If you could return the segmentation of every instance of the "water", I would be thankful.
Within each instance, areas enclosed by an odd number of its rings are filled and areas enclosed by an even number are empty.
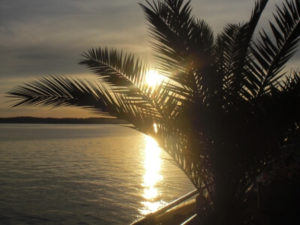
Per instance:
[[[7,225],[43,224],[47,225],[66,224],[127,224],[148,213],[154,211],[183,194],[194,189],[182,172],[174,165],[172,161],[156,144],[152,139],[131,129],[117,125],[66,125],[0,124],[0,224]]]

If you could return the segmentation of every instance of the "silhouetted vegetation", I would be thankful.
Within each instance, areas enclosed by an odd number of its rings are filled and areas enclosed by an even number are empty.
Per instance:
[[[87,66],[100,77],[99,83],[91,83],[87,81],[63,77],[51,77],[23,85],[10,92],[9,96],[18,99],[16,105],[72,105],[102,110],[131,123],[139,130],[156,138],[160,145],[169,153],[199,191],[201,202],[199,209],[200,224],[259,224],[258,211],[253,212],[246,207],[254,202],[250,193],[257,185],[257,178],[270,168],[277,165],[285,154],[293,154],[285,149],[299,138],[300,92],[300,77],[298,72],[289,73],[284,70],[284,66],[295,52],[299,40],[300,28],[300,0],[284,1],[275,11],[268,31],[263,29],[255,35],[257,25],[268,0],[257,0],[248,23],[227,24],[222,32],[215,37],[207,22],[192,17],[190,2],[181,0],[161,0],[141,4],[148,22],[160,71],[167,79],[155,88],[145,85],[145,78],[148,67],[133,55],[113,49],[103,48],[91,49],[83,54],[83,59],[80,63]]]

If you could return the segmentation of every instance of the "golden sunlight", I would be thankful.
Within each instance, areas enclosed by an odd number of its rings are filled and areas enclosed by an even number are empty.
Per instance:
[[[157,70],[151,69],[147,71],[146,76],[146,84],[151,87],[154,87],[158,85],[164,80],[164,76],[161,75]]]
[[[144,192],[143,196],[145,200],[142,203],[144,208],[139,211],[144,215],[151,213],[155,211],[164,205],[164,202],[160,201],[156,201],[159,194],[159,190],[156,186],[163,178],[160,172],[161,164],[162,162],[160,157],[161,151],[156,141],[152,138],[148,136],[145,136],[145,140],[146,144],[145,149],[145,157],[144,164],[145,172],[142,185],[144,188]]]

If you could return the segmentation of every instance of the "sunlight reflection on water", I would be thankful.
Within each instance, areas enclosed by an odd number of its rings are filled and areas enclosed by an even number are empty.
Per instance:
[[[117,225],[129,224],[139,218],[162,207],[182,195],[194,189],[187,178],[178,168],[174,166],[170,158],[157,144],[153,139],[128,128],[117,125],[85,125],[37,124],[0,124],[0,224],[28,224],[35,225],[46,224],[50,225],[63,224],[85,224],[90,225],[94,224]]]
[[[160,156],[162,151],[155,140],[149,136],[145,136],[145,140],[146,144],[145,148],[144,167],[145,171],[144,173],[142,186],[144,187],[144,194],[143,192],[144,201],[142,202],[143,208],[139,210],[141,214],[145,215],[153,212],[157,210],[167,203],[163,201],[157,201],[157,197],[159,196],[159,189],[156,185],[163,180],[163,176],[160,173],[162,161]]]

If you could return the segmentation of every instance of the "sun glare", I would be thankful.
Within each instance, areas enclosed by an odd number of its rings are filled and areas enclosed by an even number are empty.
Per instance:
[[[164,77],[160,74],[159,73],[157,70],[151,69],[146,73],[146,84],[151,87],[154,87],[160,84],[164,79]]]

